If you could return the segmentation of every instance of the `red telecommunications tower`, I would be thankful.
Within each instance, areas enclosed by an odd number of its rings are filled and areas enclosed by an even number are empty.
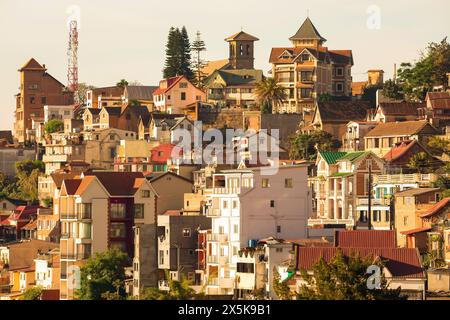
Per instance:
[[[68,87],[70,91],[75,92],[78,90],[78,36],[77,21],[73,19],[70,23],[70,31],[69,40],[68,53],[67,51],[68,57]]]

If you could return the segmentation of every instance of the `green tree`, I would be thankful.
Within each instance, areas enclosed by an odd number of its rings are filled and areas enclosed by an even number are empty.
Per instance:
[[[415,64],[407,62],[402,63],[398,72],[398,80],[406,99],[409,101],[423,101],[427,92],[431,91],[434,86],[446,86],[447,78],[447,74],[450,70],[450,45],[447,41],[446,37],[439,43],[429,43],[425,51],[421,53],[419,60]]]
[[[128,86],[128,81],[124,79],[121,79],[120,81],[116,83],[117,88],[118,87],[122,87],[123,88],[127,86]]]
[[[129,258],[125,253],[118,250],[109,250],[105,252],[99,253],[87,260],[86,264],[81,268],[80,289],[76,291],[76,298],[82,300],[102,300],[121,297],[125,297],[124,281],[125,279],[125,267],[130,264]]]
[[[329,102],[333,100],[331,95],[328,93],[321,93],[318,97],[318,101],[321,102]]]
[[[429,150],[433,155],[437,156],[441,156],[444,154],[450,155],[450,140],[444,139],[437,136],[432,136],[428,141],[427,145],[428,145]]]
[[[402,300],[406,298],[401,295],[401,289],[389,289],[386,280],[381,272],[380,289],[369,289],[368,280],[370,275],[367,272],[368,267],[374,264],[374,257],[368,257],[363,259],[357,255],[344,256],[340,249],[336,255],[328,264],[323,258],[313,266],[311,275],[304,269],[300,271],[301,278],[307,283],[301,286],[297,295],[297,299],[304,300]],[[381,261],[375,264],[382,269],[383,265]]]
[[[440,188],[441,190],[445,190],[450,189],[450,178],[445,176],[439,176],[435,182],[434,181],[433,186],[436,188]]]
[[[420,173],[424,173],[429,169],[430,163],[430,157],[427,153],[423,152],[421,152],[414,154],[410,159],[408,166],[409,168],[417,170]]]
[[[58,119],[51,119],[45,124],[44,129],[47,134],[50,134],[55,132],[59,132],[64,130],[64,122]]]
[[[292,300],[293,296],[294,296],[290,289],[285,280],[283,282],[279,273],[276,268],[275,266],[273,269],[273,283],[272,281],[273,289],[274,291],[279,300]]]
[[[23,160],[25,161],[16,162],[16,177],[11,183],[4,191],[8,196],[14,198],[28,201],[32,203],[37,202],[38,198],[38,178],[44,171],[45,167],[43,162],[38,160]]]
[[[169,285],[169,291],[164,290],[160,290],[157,288],[147,288],[141,298],[143,300],[187,300],[200,299],[204,296],[201,294],[196,294],[195,290],[190,287],[191,281],[187,280],[183,275],[181,281],[175,280],[170,279],[168,272],[166,272],[166,279],[168,279]]]
[[[397,99],[398,100],[403,99],[403,95],[401,91],[401,88],[394,80],[390,79],[384,82],[382,92],[383,96],[393,99]]]
[[[256,84],[255,92],[257,100],[267,113],[272,113],[273,108],[283,103],[286,99],[286,93],[283,87],[278,84],[274,78],[270,77],[271,78],[264,78]]]
[[[290,157],[293,159],[299,159],[314,160],[317,155],[317,150],[326,151],[333,151],[338,149],[341,143],[337,140],[333,139],[333,136],[329,133],[325,131],[318,131],[320,130],[309,133],[300,133],[293,137],[291,141],[290,150]]]
[[[40,286],[36,286],[34,287],[33,287],[26,289],[22,297],[22,300],[40,300],[43,289],[44,288]]]
[[[194,53],[194,58],[192,64],[193,69],[195,73],[195,76],[193,80],[195,85],[200,88],[203,88],[203,82],[206,76],[202,71],[206,64],[204,60],[202,59],[201,54],[204,51],[206,51],[206,47],[205,43],[201,38],[201,33],[197,30],[196,37],[191,46],[191,49]]]
[[[182,29],[171,27],[169,31],[168,38],[166,45],[166,55],[165,66],[163,72],[163,77],[168,78],[183,75],[187,77],[188,79],[192,79],[193,75],[191,68],[191,63],[190,44],[189,39],[186,28],[184,26]]]

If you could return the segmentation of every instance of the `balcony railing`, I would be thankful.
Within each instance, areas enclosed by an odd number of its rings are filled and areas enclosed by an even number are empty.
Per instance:
[[[387,206],[390,205],[390,199],[386,199],[382,198],[384,199],[371,199],[371,205],[383,205]],[[358,198],[357,201],[357,205],[362,206],[368,205],[368,198]]]
[[[241,192],[241,188],[239,187],[216,187],[213,189],[213,193],[218,194],[240,194]]]
[[[217,264],[219,261],[218,256],[208,255],[207,257],[207,261],[208,263],[212,263]]]
[[[339,219],[323,218],[319,218],[317,219],[308,219],[308,225],[309,227],[317,225],[334,224],[344,224],[347,226],[354,226],[354,220],[352,219]]]
[[[224,243],[222,242],[227,242],[228,238],[228,235],[226,234],[208,233],[210,234],[207,234],[207,241],[210,242],[219,242]]]
[[[46,162],[67,162],[69,157],[68,155],[64,154],[45,154],[47,155],[43,155],[43,161]]]
[[[63,212],[60,214],[60,218],[63,219],[77,219],[77,214],[75,213],[71,213]]]
[[[428,183],[432,182],[436,180],[436,175],[434,174],[420,174],[416,173],[414,174],[393,174],[375,175],[374,178],[374,183],[382,184],[387,183],[417,183],[424,182]]]

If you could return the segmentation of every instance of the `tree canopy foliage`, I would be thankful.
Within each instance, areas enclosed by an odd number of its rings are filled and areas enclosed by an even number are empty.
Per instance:
[[[64,122],[58,119],[51,119],[45,124],[44,129],[47,134],[49,134],[62,131],[64,130]]]
[[[333,137],[330,133],[323,131],[314,131],[311,133],[300,133],[293,137],[291,141],[290,154],[291,159],[300,159],[313,160],[316,158],[318,150],[325,151],[333,151],[340,147],[340,141],[333,139]]]
[[[380,272],[379,287],[371,289],[368,284],[371,274],[367,273],[368,267],[372,265],[376,265],[382,270],[383,266],[382,262],[378,262],[374,263],[373,257],[362,258],[357,255],[344,256],[339,250],[337,254],[328,264],[323,258],[312,267],[312,275],[305,270],[301,270],[301,278],[307,283],[301,286],[297,295],[297,299],[304,300],[403,300],[407,298],[401,295],[401,288],[393,289],[388,288],[387,282],[382,272]]]
[[[143,300],[188,300],[201,299],[203,296],[203,294],[198,294],[190,287],[191,281],[187,280],[183,275],[181,281],[171,279],[166,271],[166,278],[169,284],[169,290],[160,290],[157,288],[147,288],[141,298]]]
[[[191,80],[194,76],[193,72],[191,68],[191,48],[187,31],[184,25],[181,30],[178,28],[171,27],[169,31],[168,38],[166,46],[166,55],[165,66],[163,72],[163,77],[168,78],[182,75],[186,77]]]
[[[130,264],[129,257],[125,253],[118,250],[109,250],[105,252],[98,253],[93,257],[89,258],[84,266],[81,267],[80,288],[76,293],[77,299],[84,300],[105,300],[114,298],[117,299],[125,298],[124,279],[125,281],[125,268]]]

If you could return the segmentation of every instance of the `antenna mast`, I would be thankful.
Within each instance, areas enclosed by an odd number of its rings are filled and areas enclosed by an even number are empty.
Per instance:
[[[67,53],[68,57],[68,89],[73,92],[76,93],[78,89],[78,34],[77,21],[73,19],[70,23],[69,45]],[[75,93],[75,99],[77,99],[77,95]]]

